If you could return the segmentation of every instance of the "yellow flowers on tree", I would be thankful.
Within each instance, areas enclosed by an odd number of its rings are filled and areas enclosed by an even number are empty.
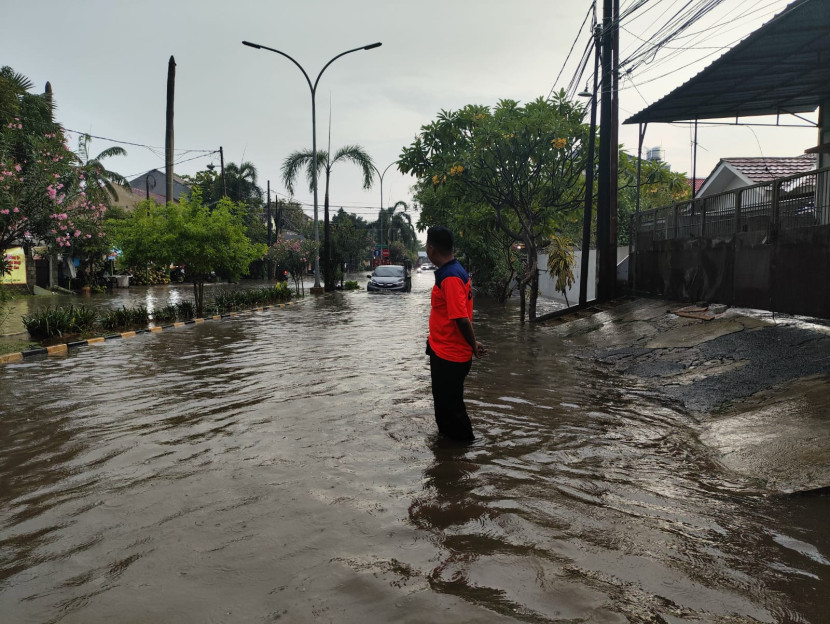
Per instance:
[[[567,99],[563,91],[549,98],[540,98],[524,105],[512,100],[502,100],[493,108],[471,104],[455,112],[442,111],[435,121],[423,127],[413,143],[403,149],[399,160],[401,172],[415,174],[422,190],[427,182],[436,190],[445,187],[444,198],[452,196],[456,211],[473,210],[476,214],[474,221],[486,228],[497,229],[523,248],[527,257],[518,280],[522,301],[521,320],[525,319],[525,305],[527,301],[527,316],[532,322],[536,317],[536,302],[538,295],[538,253],[548,245],[552,234],[558,231],[557,224],[563,222],[583,205],[584,197],[584,172],[586,164],[588,129],[583,123],[584,107]],[[422,209],[421,222],[438,215],[425,214]],[[465,243],[470,239],[469,228],[465,228]],[[442,205],[440,210],[446,214],[449,207]],[[460,220],[453,214],[456,225]]]

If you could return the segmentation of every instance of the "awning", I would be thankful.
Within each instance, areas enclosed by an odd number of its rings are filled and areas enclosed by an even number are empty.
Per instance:
[[[624,123],[668,122],[810,112],[816,110],[822,102],[830,100],[830,0],[796,0],[783,11],[693,78],[653,104],[628,119]]]

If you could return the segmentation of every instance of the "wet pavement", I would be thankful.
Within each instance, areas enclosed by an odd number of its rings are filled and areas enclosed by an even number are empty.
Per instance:
[[[702,441],[712,421],[643,377],[614,364],[610,353],[637,341],[664,317],[631,307],[628,322],[585,318],[581,332],[517,324],[517,306],[477,302],[476,331],[492,355],[475,363],[467,385],[468,404],[479,439],[471,447],[448,447],[435,437],[424,343],[432,275],[414,275],[412,294],[374,296],[358,290],[305,299],[300,305],[94,346],[60,357],[0,366],[0,612],[3,622],[640,622],[824,622],[830,609],[830,497],[772,495],[759,489],[755,479],[727,465]]]

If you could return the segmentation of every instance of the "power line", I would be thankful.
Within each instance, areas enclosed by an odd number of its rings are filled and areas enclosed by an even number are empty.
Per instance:
[[[566,66],[581,35],[588,18],[595,9],[596,4],[596,0],[593,1],[586,14],[574,40],[563,64],[552,86],[548,98],[552,95],[555,88]]]
[[[90,136],[88,137],[115,143],[145,148],[151,150],[164,150],[164,147],[154,146],[104,137],[90,134],[86,132],[81,132],[67,128],[63,128],[65,132],[74,133],[79,135]],[[214,153],[219,150],[188,149],[180,148],[173,151],[194,152]]]

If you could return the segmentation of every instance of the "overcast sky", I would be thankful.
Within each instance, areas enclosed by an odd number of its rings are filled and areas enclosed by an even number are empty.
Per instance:
[[[125,145],[129,156],[110,159],[109,166],[129,178],[164,165],[165,100],[168,58],[176,59],[175,140],[178,173],[192,174],[219,158],[197,151],[224,148],[225,162],[249,160],[257,166],[262,188],[270,178],[271,188],[284,198],[287,193],[280,180],[280,165],[291,151],[311,148],[311,100],[309,88],[299,69],[283,56],[242,46],[243,39],[280,49],[301,63],[313,81],[327,61],[342,51],[380,41],[383,47],[351,54],[336,60],[323,74],[317,92],[318,149],[326,147],[330,115],[332,149],[353,143],[365,147],[381,172],[437,113],[472,103],[490,105],[505,97],[525,102],[569,85],[587,41],[588,27],[579,29],[592,3],[588,0],[269,0],[108,0],[0,0],[0,62],[33,79],[39,91],[50,80],[58,106],[57,118],[67,129],[155,148]],[[623,120],[676,88],[786,6],[788,0],[723,0],[712,12],[622,80],[620,116]],[[733,156],[795,156],[817,143],[816,129],[700,127],[697,177],[705,177],[721,158]],[[621,56],[624,60],[643,39],[648,39],[689,0],[646,0],[640,9],[622,22]],[[355,166],[344,162],[333,170],[330,202],[371,220],[376,217],[381,189],[362,190]],[[661,146],[673,170],[692,174],[690,129],[685,125],[650,124],[645,147]],[[411,179],[390,168],[384,179],[384,204],[410,200]],[[637,151],[637,126],[621,126],[620,139],[633,154]],[[312,194],[301,184],[296,196],[311,213]],[[95,153],[113,144],[94,138],[91,150]],[[644,0],[622,0],[623,11]],[[567,64],[568,51],[580,35]]]

